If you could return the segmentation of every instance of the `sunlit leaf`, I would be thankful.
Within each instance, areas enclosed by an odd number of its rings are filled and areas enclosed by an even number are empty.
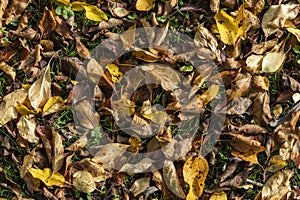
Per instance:
[[[34,119],[35,118],[33,118],[29,116],[25,116],[25,115],[21,117],[18,122],[17,125],[18,132],[21,137],[27,141],[32,143],[36,143],[39,142],[39,138],[35,132],[36,127],[37,125]]]
[[[141,178],[135,181],[129,190],[133,193],[134,196],[136,196],[142,193],[143,192],[149,187],[150,183],[150,177],[143,177],[145,178]]]
[[[42,181],[45,185],[50,186],[63,186],[65,181],[64,176],[58,172],[52,175],[52,170],[49,168],[44,168],[43,170],[39,169],[38,169],[33,168],[29,169],[29,172],[33,177],[38,179]]]
[[[85,171],[77,171],[77,172],[73,174],[73,180],[72,182],[75,188],[80,191],[85,193],[89,193],[93,192],[96,188],[96,184],[95,183],[94,178],[89,172]]]
[[[114,64],[110,64],[106,66],[106,68],[109,72],[111,74],[111,78],[114,83],[119,82],[121,79],[123,75],[123,72],[120,71],[118,66]]]
[[[156,1],[152,0],[137,0],[136,3],[136,9],[139,11],[147,11],[151,10],[154,5],[154,2]]]
[[[87,19],[95,21],[99,21],[108,20],[108,18],[104,12],[96,6],[92,5],[83,5],[84,8],[86,12],[86,15]]]

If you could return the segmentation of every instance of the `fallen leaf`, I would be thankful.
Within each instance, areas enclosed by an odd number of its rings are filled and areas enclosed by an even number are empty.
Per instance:
[[[132,164],[128,163],[124,164],[119,171],[122,172],[126,172],[131,174],[134,173],[140,173],[144,172],[150,168],[148,167],[151,167],[155,161],[152,160],[148,158],[145,158],[143,159],[137,163],[136,164]]]
[[[149,119],[155,123],[159,124],[163,124],[166,120],[167,118],[167,114],[161,106],[157,104],[152,106],[151,105],[149,100],[145,101],[144,100],[141,110],[141,112],[144,118]]]
[[[283,156],[277,155],[271,157],[268,163],[268,167],[264,170],[271,172],[276,172],[282,169],[286,166],[286,161],[281,157]]]
[[[43,108],[43,116],[49,115],[50,114],[55,113],[59,111],[64,109],[65,106],[64,105],[65,101],[59,96],[53,96],[52,98],[51,96],[45,104]]]
[[[33,177],[38,179],[42,181],[47,186],[63,186],[65,181],[64,176],[61,174],[57,172],[58,173],[53,174],[51,169],[49,168],[44,168],[43,170],[39,169],[32,168],[28,170],[28,171]]]
[[[114,15],[120,18],[122,18],[128,15],[129,14],[129,10],[128,12],[125,8],[117,7],[118,8],[114,8],[112,11]]]
[[[266,38],[271,35],[273,34],[279,29],[283,28],[286,21],[287,20],[291,20],[297,17],[297,16],[299,12],[299,5],[297,4],[282,4],[278,5],[274,5],[270,6],[263,16],[261,25]]]
[[[112,82],[116,83],[120,81],[123,75],[123,72],[120,71],[118,66],[114,64],[110,64],[106,66],[106,68],[109,72],[111,76]]]
[[[221,192],[214,192],[212,196],[211,196],[209,200],[227,200],[227,196],[225,192],[223,191]]]
[[[137,136],[131,136],[128,141],[130,145],[130,148],[129,146],[128,151],[135,153],[138,153],[140,149],[140,148],[142,145],[142,140]]]
[[[16,77],[16,69],[15,69],[4,62],[0,63],[0,70],[2,70],[4,72],[14,81]]]
[[[238,97],[240,98],[235,98],[230,101],[226,106],[226,113],[230,115],[234,115],[235,114],[240,115],[244,114],[252,103],[252,101],[248,98]]]
[[[132,53],[137,59],[142,60],[146,62],[154,63],[158,61],[159,57],[152,53],[148,51],[144,50],[136,50],[132,51]]]
[[[270,97],[268,93],[266,92],[259,92],[254,100],[253,106],[253,110],[254,118],[255,122],[259,125],[264,124],[262,125],[266,125],[269,124],[272,118],[270,108]]]
[[[42,34],[46,34],[47,35],[54,31],[56,27],[56,21],[53,13],[46,7],[45,7],[43,16],[38,26],[39,26],[39,28]]]
[[[150,185],[150,177],[145,177],[143,178],[137,179],[132,185],[130,189],[129,189],[133,194],[136,197],[137,196],[146,190]]]
[[[275,174],[269,178],[262,189],[262,200],[273,199],[286,199],[285,196],[289,191],[291,191],[290,183],[289,181],[291,177],[292,177],[294,173],[290,170],[285,170],[281,171],[283,172],[279,171]]]
[[[78,171],[73,174],[73,180],[72,182],[74,187],[78,190],[85,193],[89,193],[93,192],[96,188],[96,184],[95,183],[94,178],[89,172],[85,171]]]
[[[64,147],[62,141],[62,136],[61,138],[60,134],[53,130],[52,133],[52,145],[53,151],[51,163],[52,163],[52,173],[54,174],[60,170],[63,165],[64,159]]]
[[[74,114],[74,121],[78,122],[80,125],[84,127],[92,130],[93,129],[99,125],[99,116],[98,114],[94,109],[90,102],[86,100],[79,101],[81,102],[75,104],[73,108],[74,108],[75,113]]]
[[[241,153],[243,152],[235,151],[234,150],[232,151],[231,152],[232,155],[241,159],[247,162],[250,162],[255,164],[259,164],[257,156],[257,152]]]
[[[220,10],[214,17],[214,18],[216,21],[217,26],[221,39],[221,41],[225,43],[226,44],[231,45],[235,44],[238,39],[239,38],[243,36],[245,31],[245,27],[243,26],[239,26],[239,21],[228,14],[223,10]]]
[[[91,58],[90,53],[89,51],[81,41],[81,38],[79,37],[75,37],[76,44],[76,48],[78,55],[82,58]]]
[[[300,140],[298,139],[295,143],[292,149],[291,154],[291,159],[294,163],[297,168],[300,169]]]
[[[18,112],[16,108],[15,107],[19,102],[22,103],[26,100],[27,96],[27,90],[25,89],[19,89],[3,97],[3,98],[0,104],[0,127],[4,125],[10,121],[17,118],[18,116]]]
[[[65,4],[67,6],[71,5],[70,4],[70,0],[55,0],[55,1]]]
[[[209,170],[209,167],[207,162],[205,158],[200,156],[195,157],[191,156],[186,161],[183,167],[183,173],[184,181],[189,184],[189,191],[186,199],[192,200],[196,200],[202,195],[204,187],[204,183]]]
[[[18,132],[21,137],[27,141],[31,143],[35,143],[39,142],[39,138],[35,132],[37,125],[33,117],[32,116],[28,116],[22,115],[17,124],[17,126]]]
[[[84,9],[83,5],[89,5],[83,1],[84,2],[80,1],[73,1],[71,4],[71,9],[74,11],[83,11]]]
[[[154,5],[154,2],[156,1],[152,0],[137,0],[136,3],[136,5],[135,6],[138,11],[147,11],[151,10]]]
[[[176,169],[172,161],[168,160],[167,159],[164,163],[163,170],[163,175],[164,181],[169,189],[178,197],[182,199],[185,199],[186,197],[182,188],[180,184],[180,182],[177,174]]]
[[[258,87],[266,91],[270,90],[269,89],[269,84],[270,86],[269,79],[265,76],[254,76],[253,79],[253,83]]]
[[[104,20],[108,20],[108,18],[104,12],[96,6],[92,5],[82,5],[84,8],[86,12],[86,15],[87,19],[95,21],[99,21],[99,22]]]
[[[34,82],[32,86],[29,89],[28,93],[28,97],[32,107],[36,110],[38,110],[42,108],[51,96],[51,83],[50,68],[50,64],[49,64],[41,71],[40,76],[40,78]]]
[[[273,48],[278,42],[278,38],[275,38],[258,44],[253,44],[251,51],[256,54],[262,55],[263,54],[267,51]]]
[[[263,55],[257,55],[253,54],[248,57],[247,56],[246,63],[246,70],[251,73],[256,73],[260,70],[263,58]]]
[[[34,164],[35,148],[30,152],[30,153],[25,156],[24,155],[22,166],[20,170],[20,177],[23,178],[24,178],[24,177],[30,168],[32,168],[33,164]]]
[[[262,61],[262,72],[267,73],[273,73],[277,72],[281,70],[283,64],[286,57],[285,53],[281,52],[267,52]]]
[[[0,18],[2,19],[6,8],[8,5],[8,0],[4,0],[0,2]],[[2,20],[0,23],[1,28],[2,26],[3,28],[2,24]]]
[[[33,109],[33,108],[30,109],[25,105],[21,103],[18,103],[15,107],[20,114],[22,115],[37,114],[38,112],[34,110]],[[27,103],[26,101],[25,103]]]
[[[5,19],[5,24],[8,25],[9,23],[18,19],[29,4],[31,2],[28,0],[14,0],[10,2],[10,6],[5,11],[4,16],[6,20]],[[5,1],[2,2],[4,3],[3,5],[1,1],[1,4],[6,7],[5,2]]]

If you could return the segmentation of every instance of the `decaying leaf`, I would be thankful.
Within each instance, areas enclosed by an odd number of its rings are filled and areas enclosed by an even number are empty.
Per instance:
[[[16,71],[15,69],[4,62],[0,63],[0,70],[4,71],[12,80],[15,80],[16,75]]]
[[[89,193],[93,192],[96,188],[96,184],[95,183],[94,178],[89,172],[85,171],[78,171],[73,174],[73,180],[72,182],[75,188],[80,191],[85,193]]]
[[[273,34],[279,29],[283,28],[286,21],[286,20],[290,20],[296,18],[299,12],[299,5],[297,4],[281,4],[279,5],[274,5],[270,6],[266,13],[264,15],[262,21],[262,28],[266,37],[267,37]]]
[[[5,23],[6,25],[13,21],[17,20],[29,4],[30,2],[30,0],[13,0],[15,1],[11,1],[9,8],[5,10],[4,17],[5,15]],[[3,1],[4,3],[3,5],[1,1],[1,4],[6,7],[5,2],[7,1]]]
[[[137,196],[146,190],[150,185],[150,177],[143,177],[145,178],[141,178],[135,181],[129,190],[132,192],[134,196]]]
[[[39,27],[42,33],[47,35],[54,31],[56,27],[56,21],[54,15],[51,10],[50,10],[46,7],[44,10],[44,14],[42,19],[41,20],[39,24]]]
[[[90,58],[90,53],[89,51],[81,41],[80,37],[76,37],[75,39],[76,43],[76,48],[79,56],[83,58]]]
[[[185,163],[183,169],[183,173],[184,181],[189,184],[189,191],[186,199],[195,200],[196,200],[202,195],[204,187],[204,183],[209,170],[209,167],[207,162],[205,158],[200,156],[196,156],[198,157],[189,157]]]
[[[75,114],[75,118],[78,123],[82,126],[89,129],[93,129],[98,126],[99,122],[99,117],[98,113],[95,112],[94,109],[89,101],[85,100],[84,100],[82,101],[81,101],[74,106]]]
[[[32,107],[37,110],[41,109],[45,104],[51,96],[51,83],[50,68],[50,64],[48,64],[41,72],[39,79],[35,81],[31,87],[29,89],[28,93],[28,97]]]
[[[164,181],[169,189],[177,196],[182,199],[185,199],[186,197],[182,188],[180,184],[180,182],[177,174],[176,169],[172,161],[168,160],[167,159],[164,163],[163,170],[163,175]]]
[[[292,176],[293,176],[293,172],[290,170],[284,170],[282,171],[283,172],[279,171],[271,177],[268,180],[265,184],[262,190],[262,200],[273,199],[288,199],[286,196],[289,191],[291,191],[290,183],[289,181]]]
[[[286,161],[281,157],[283,156],[277,155],[273,156],[272,156],[269,161],[268,165],[270,166],[266,168],[266,171],[273,172],[274,172],[278,171],[282,169],[286,166]]]
[[[136,5],[135,5],[137,10],[140,11],[147,11],[151,10],[153,6],[155,1],[153,0],[138,0],[136,1]]]
[[[18,117],[18,112],[16,108],[15,107],[18,103],[22,103],[26,100],[27,96],[27,90],[25,89],[19,89],[5,96],[0,104],[0,127],[4,125],[8,122]]]
[[[63,186],[65,181],[64,176],[61,174],[57,172],[58,173],[53,174],[51,169],[49,168],[44,168],[43,170],[39,169],[32,168],[28,170],[28,171],[33,177],[38,179],[42,181],[45,185],[50,186]]]

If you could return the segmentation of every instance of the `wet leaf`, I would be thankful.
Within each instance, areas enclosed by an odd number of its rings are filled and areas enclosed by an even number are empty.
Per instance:
[[[185,163],[183,169],[183,173],[184,181],[189,184],[189,191],[186,199],[195,200],[196,200],[202,195],[204,187],[204,183],[209,170],[209,167],[207,162],[205,158],[200,156],[196,156],[198,157],[189,157]]]
[[[147,11],[151,10],[154,5],[154,2],[156,1],[152,0],[137,0],[136,3],[136,5],[135,6],[138,11]]]
[[[167,159],[164,163],[163,170],[163,175],[164,181],[169,189],[178,197],[182,199],[185,199],[186,197],[182,188],[180,184],[180,182],[177,174],[176,169],[172,161],[168,160]]]
[[[72,182],[74,187],[78,190],[85,193],[89,193],[93,192],[96,188],[96,184],[95,183],[94,178],[89,172],[85,171],[78,171],[73,174],[73,180]]]
[[[36,143],[39,142],[39,137],[36,135],[35,130],[37,126],[37,125],[33,117],[27,116],[24,115],[23,117],[22,115],[17,124],[17,126],[18,132],[21,137],[27,141],[32,143]]]
[[[134,196],[137,196],[146,190],[150,185],[150,177],[143,177],[145,178],[141,178],[135,181],[129,190],[132,192]]]
[[[45,104],[51,96],[51,83],[50,68],[50,64],[49,64],[41,71],[39,79],[35,81],[31,87],[29,89],[28,93],[28,97],[32,107],[37,110],[41,109]]]
[[[5,96],[4,97],[1,102],[0,105],[0,127],[4,125],[8,122],[18,117],[18,112],[16,108],[15,107],[19,102],[22,103],[26,100],[27,96],[27,90],[25,89],[19,89]]]
[[[57,172],[58,173],[53,174],[51,169],[49,168],[44,168],[43,170],[39,169],[32,168],[28,170],[30,171],[29,172],[33,177],[38,179],[42,181],[45,185],[50,186],[63,186],[65,181],[64,176]]]

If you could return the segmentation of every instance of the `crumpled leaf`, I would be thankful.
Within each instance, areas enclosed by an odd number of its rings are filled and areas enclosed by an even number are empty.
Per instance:
[[[246,24],[241,22],[246,18],[243,10],[241,5],[241,7],[238,12],[239,12],[236,19],[231,16],[224,11],[225,10],[220,10],[214,17],[216,21],[217,27],[220,35],[221,41],[225,43],[226,44],[231,45],[235,44],[238,39],[239,38],[244,36],[246,27]],[[240,22],[242,25],[240,27]]]
[[[4,62],[0,63],[0,70],[4,71],[12,80],[15,80],[16,76],[16,71],[15,69]]]
[[[18,122],[17,125],[18,132],[21,137],[27,141],[32,143],[36,143],[39,142],[39,138],[35,132],[36,126],[37,126],[35,121],[34,118],[33,118],[29,116],[24,116],[26,115],[22,116],[21,117]]]
[[[111,74],[111,78],[114,83],[116,83],[120,81],[123,75],[123,72],[120,71],[118,66],[114,64],[110,64],[106,66],[106,68],[109,72]]]
[[[85,171],[78,171],[73,174],[73,180],[72,182],[74,187],[78,190],[85,193],[89,193],[93,192],[96,188],[96,184],[95,183],[94,178],[89,172]]]
[[[194,157],[192,156],[188,158],[183,167],[183,173],[184,181],[189,184],[189,191],[186,199],[192,200],[196,200],[202,195],[204,187],[204,183],[209,170],[209,167],[207,162],[205,158],[201,156]]]
[[[29,100],[33,108],[37,110],[41,109],[45,104],[51,96],[51,83],[50,68],[50,64],[48,64],[41,72],[39,79],[35,81],[31,87],[29,88],[28,95]]]
[[[143,177],[145,178],[141,178],[135,181],[129,190],[132,192],[134,196],[137,196],[146,190],[150,185],[150,177]]]
[[[134,136],[130,137],[128,141],[130,145],[130,148],[129,146],[128,151],[135,153],[138,153],[140,149],[140,148],[142,145],[142,140],[137,136]]]
[[[290,179],[293,175],[294,174],[293,171],[289,170],[284,170],[282,171],[283,172],[279,171],[275,174],[269,178],[262,189],[262,200],[273,199],[286,199],[285,196],[291,189],[290,184]]]
[[[38,26],[39,26],[40,31],[41,29],[42,34],[46,34],[47,35],[54,31],[56,27],[56,21],[53,13],[46,7],[44,10],[44,14]]]
[[[90,57],[90,53],[89,51],[81,41],[81,38],[79,37],[75,37],[76,45],[76,49],[79,56],[83,58],[92,58]]]
[[[151,10],[154,5],[154,2],[156,1],[152,0],[137,0],[136,3],[136,5],[135,6],[138,11],[147,11]]]
[[[267,91],[269,90],[269,86],[270,84],[268,78],[265,76],[254,76],[253,79],[253,83],[258,87],[262,89]]]
[[[149,100],[145,101],[144,100],[142,107],[141,112],[144,118],[149,119],[155,123],[160,124],[161,124],[165,122],[167,117],[167,114],[160,105],[157,104],[153,106],[152,107]]]
[[[167,159],[164,163],[163,170],[163,177],[166,184],[169,189],[177,196],[182,199],[185,199],[186,197],[182,188],[180,184],[180,182],[177,174],[176,169],[172,161],[168,160]]]
[[[9,8],[5,10],[4,16],[6,20],[5,19],[5,23],[6,25],[13,21],[17,20],[21,15],[22,13],[26,8],[29,5],[30,1],[31,0],[14,0],[12,1],[11,2]]]
[[[235,98],[228,103],[226,107],[226,113],[230,115],[238,114],[239,115],[244,114],[252,103],[252,101],[248,98],[238,97],[240,98]]]
[[[33,177],[38,179],[42,181],[46,186],[63,186],[65,181],[65,180],[63,175],[57,172],[58,173],[53,174],[51,169],[49,168],[44,168],[43,170],[39,169],[32,168],[28,170],[28,171]]]
[[[299,5],[297,4],[281,4],[279,5],[273,5],[269,7],[269,8],[265,13],[262,19],[262,23],[261,23],[263,31],[265,35],[265,37],[267,37],[273,34],[279,29],[283,28],[285,24],[286,20],[291,20],[297,17],[297,16],[299,12]]]
[[[19,89],[5,96],[0,104],[0,127],[4,125],[8,122],[18,117],[18,112],[16,108],[15,107],[19,102],[22,103],[26,100],[27,96],[27,90],[25,89]]]
[[[263,58],[263,56],[261,55],[256,55],[254,54],[247,57],[246,62],[246,70],[251,73],[257,73],[260,69]]]
[[[133,51],[132,52],[132,53],[137,59],[142,60],[146,62],[150,62],[153,63],[158,61],[159,57],[156,55],[148,51],[144,50],[135,50]]]

